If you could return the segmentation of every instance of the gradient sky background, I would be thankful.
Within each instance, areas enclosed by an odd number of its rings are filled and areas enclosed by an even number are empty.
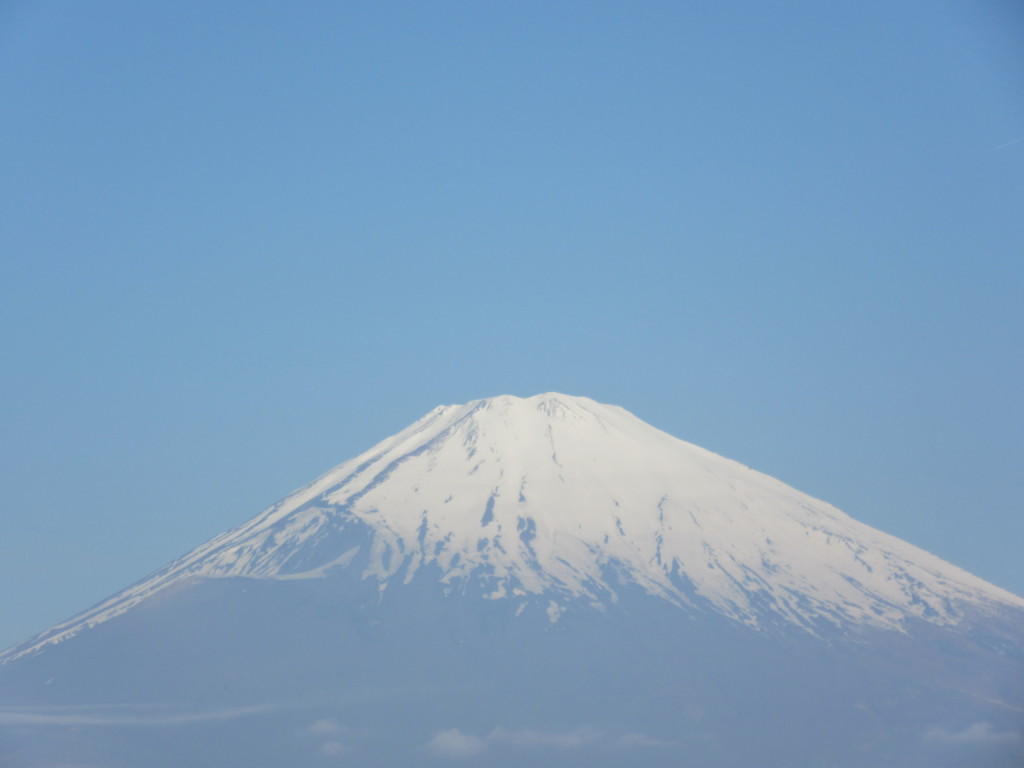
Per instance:
[[[439,403],[555,390],[619,404],[666,431],[764,471],[1019,594],[1024,593],[1024,353],[1024,6],[1014,0],[820,2],[212,3],[5,1],[0,7],[0,648],[15,643],[111,594],[401,428]]]

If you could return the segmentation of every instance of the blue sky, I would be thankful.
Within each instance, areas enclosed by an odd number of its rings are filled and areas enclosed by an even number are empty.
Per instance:
[[[0,6],[0,479],[0,647],[23,639],[125,586],[443,403],[555,390],[619,404],[665,430],[770,474],[1017,593],[1023,593],[1024,331],[1024,11],[1017,2],[711,3],[88,3],[11,0]]]

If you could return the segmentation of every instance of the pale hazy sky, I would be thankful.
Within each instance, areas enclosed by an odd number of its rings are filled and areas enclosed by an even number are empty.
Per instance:
[[[161,3],[8,1],[0,7],[0,540],[0,647],[12,644],[115,592],[437,406],[493,395],[563,391],[621,405],[664,430],[760,469],[1017,593],[1024,593],[1024,407],[1024,205],[1024,7],[1012,0],[762,4],[715,2]]]

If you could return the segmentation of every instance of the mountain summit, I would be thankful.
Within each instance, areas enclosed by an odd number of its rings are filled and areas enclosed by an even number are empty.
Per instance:
[[[805,691],[787,705],[798,719],[823,695],[831,707],[852,708],[837,735],[795,732],[780,760],[833,759],[851,746],[884,755],[913,743],[920,754],[902,765],[938,765],[935,745],[971,742],[966,730],[981,724],[991,743],[971,760],[1020,755],[1014,708],[1021,705],[1020,629],[1024,626],[1024,600],[759,472],[661,432],[623,409],[551,392],[525,399],[504,396],[435,409],[406,429],[325,474],[234,530],[224,533],[99,605],[0,655],[7,705],[188,707],[200,700],[233,712],[262,707],[307,711],[300,680],[338,712],[358,690],[382,707],[399,668],[432,694],[479,701],[481,684],[496,698],[490,723],[481,721],[487,706],[464,707],[452,700],[406,716],[434,759],[487,752],[487,764],[501,764],[516,742],[509,720],[528,726],[538,744],[559,742],[529,719],[545,709],[532,699],[560,703],[546,716],[597,743],[614,727],[657,727],[657,735],[625,730],[618,738],[655,749],[647,764],[675,764],[684,740],[706,765],[739,765],[766,748],[756,737],[727,745],[733,713],[747,709],[773,720],[749,699],[774,700],[780,686]],[[927,692],[934,699],[890,733],[875,722]],[[275,685],[237,678],[239,659],[249,669],[292,670]],[[362,764],[397,759],[394,753],[367,745]],[[625,756],[585,754],[586,764],[631,764]],[[74,667],[77,663],[108,671],[104,683]],[[684,714],[722,707],[718,720]],[[202,766],[202,757],[184,751],[174,759]],[[475,736],[459,730],[475,722],[490,729]],[[317,637],[303,660],[290,655]],[[365,679],[357,669],[377,669],[378,679]],[[430,720],[440,710],[450,722]],[[566,699],[567,684],[580,693]]]

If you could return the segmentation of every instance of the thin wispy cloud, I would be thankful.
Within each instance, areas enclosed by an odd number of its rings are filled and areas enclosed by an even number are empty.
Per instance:
[[[993,148],[995,150],[999,150],[1013,146],[1024,142],[1024,136],[1018,138],[999,145]]]
[[[1022,739],[1022,735],[1015,731],[997,731],[993,725],[987,723],[975,723],[959,731],[950,731],[940,727],[934,727],[928,730],[924,737],[924,742],[933,745],[966,745],[989,746],[1003,746],[1019,743]]]
[[[308,726],[307,730],[311,733],[317,735],[327,735],[339,733],[342,729],[335,721],[324,718],[315,721]]]
[[[591,728],[581,728],[565,733],[553,733],[527,729],[515,731],[511,731],[498,727],[487,736],[488,741],[506,743],[521,747],[547,747],[574,748],[593,742],[601,737],[601,732]]]
[[[152,714],[113,714],[64,710],[55,711],[51,710],[0,709],[0,725],[12,725],[101,727],[112,726],[171,726],[241,718],[265,713],[271,710],[271,706],[251,706],[246,707],[200,712]]]
[[[661,748],[674,746],[676,742],[667,741],[651,737],[642,733],[633,732],[625,734],[617,739],[616,745],[623,748],[638,747],[642,747]]]
[[[320,753],[327,756],[336,756],[342,754],[347,751],[347,747],[339,741],[327,741],[320,748]]]

